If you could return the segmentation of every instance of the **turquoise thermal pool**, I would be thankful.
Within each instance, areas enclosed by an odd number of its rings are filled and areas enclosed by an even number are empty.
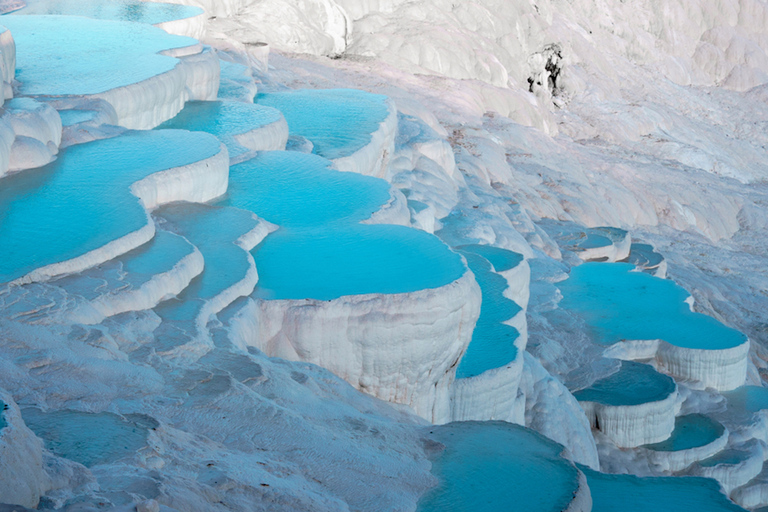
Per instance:
[[[747,512],[729,500],[720,490],[720,485],[715,480],[696,477],[663,477],[643,478],[631,475],[620,475],[599,473],[588,468],[580,467],[587,477],[593,503],[592,512],[678,512],[686,510],[700,512]]]
[[[430,427],[428,439],[444,444],[446,448],[432,457],[432,472],[439,480],[438,485],[425,493],[417,505],[417,512],[497,512],[507,510],[546,512],[559,512],[567,509],[579,487],[577,467],[561,456],[563,447],[528,429],[504,422],[462,422]]]
[[[81,16],[98,19],[156,24],[193,17],[205,12],[197,7],[165,3],[146,2],[137,0],[25,0],[26,6],[14,12],[13,15],[60,15]]]
[[[338,89],[316,90],[303,89],[275,93],[257,94],[256,103],[281,110],[288,124],[290,134],[304,137],[312,142],[314,146],[313,152],[328,159],[336,159],[351,155],[371,142],[371,134],[378,130],[379,125],[389,116],[388,97],[351,89]]]
[[[139,199],[129,191],[132,184],[156,172],[197,162],[215,155],[220,151],[219,140],[207,134],[172,130],[133,132],[117,137],[73,146],[61,152],[57,160],[46,166],[5,177],[0,182],[0,237],[3,241],[3,256],[0,260],[0,284],[21,277],[37,268],[75,258],[147,226],[147,214]]]
[[[650,365],[628,361],[622,361],[619,371],[593,383],[590,387],[573,393],[577,400],[585,402],[594,402],[612,406],[631,406],[663,400],[670,396],[676,390],[674,379],[658,372]]]
[[[267,299],[305,299],[332,300],[342,296],[375,293],[389,294],[402,293],[443,286],[459,278],[465,271],[461,258],[435,237],[419,230],[393,225],[367,225],[358,223],[368,218],[390,199],[389,184],[383,180],[331,169],[329,161],[316,155],[278,151],[260,153],[256,157],[231,168],[228,194],[217,204],[247,210],[281,227],[252,251],[260,276],[255,295]]]
[[[585,263],[571,269],[570,277],[557,285],[563,295],[560,306],[581,316],[592,330],[598,342],[607,345],[624,340],[650,340],[661,339],[673,345],[685,348],[714,350],[731,348],[743,344],[747,339],[742,333],[727,327],[713,318],[703,314],[691,312],[689,306],[685,301],[690,295],[673,281],[658,278],[642,272],[633,271],[635,267],[627,263]]]
[[[504,272],[518,266],[524,259],[521,254],[505,249],[483,244],[471,244],[456,247],[456,249],[466,253],[467,252],[477,254],[491,263],[495,272]]]
[[[251,267],[248,252],[236,244],[238,239],[258,226],[258,220],[249,212],[232,208],[223,208],[184,202],[168,205],[158,210],[155,215],[164,221],[163,226],[183,236],[198,248],[202,254],[205,262],[205,270],[177,298],[167,301],[156,308],[156,312],[164,319],[187,321],[195,319],[204,304],[232,286],[243,280]]]
[[[75,16],[11,16],[2,17],[2,24],[12,31],[16,47],[17,70],[16,79],[21,83],[20,92],[24,95],[91,95],[140,82],[171,70],[179,63],[178,59],[157,53],[165,50],[196,45],[197,41],[191,38],[171,35],[160,29],[150,25],[116,21],[97,20]]]
[[[367,219],[390,199],[390,186],[386,181],[353,173],[341,172],[331,169],[329,160],[310,154],[281,151],[260,153],[252,159],[231,167],[228,193],[220,204],[249,210],[274,224],[296,228],[305,228],[326,226],[331,223],[356,223]]]
[[[733,391],[723,393],[727,400],[728,409],[753,413],[761,410],[768,409],[768,388],[756,386],[743,386]]]
[[[91,110],[83,110],[69,109],[59,111],[59,115],[63,126],[65,127],[93,120],[96,116],[98,112]]]
[[[252,251],[260,277],[256,292],[257,296],[266,299],[304,299],[331,300],[347,295],[407,293],[446,285],[461,277],[465,271],[461,258],[435,237],[419,230],[395,225],[372,225],[350,224],[342,227],[325,229],[320,228],[295,231],[283,228],[268,236],[265,241]]]
[[[24,422],[34,433],[44,441],[45,447],[57,456],[72,460],[90,468],[97,465],[111,463],[126,457],[135,456],[136,451],[147,445],[148,429],[157,427],[157,423],[152,419],[137,415],[125,419],[107,412],[95,414],[73,411],[60,411],[45,413],[35,408],[27,408],[22,411]]]
[[[203,131],[217,136],[227,147],[231,159],[249,151],[236,141],[236,136],[279,121],[282,117],[279,111],[268,107],[240,102],[230,101],[191,101],[186,103],[183,109],[173,118],[160,125],[157,129],[183,129],[193,131]]]
[[[675,420],[675,428],[671,435],[667,440],[657,443],[644,446],[645,448],[656,451],[669,452],[686,450],[705,446],[713,442],[722,436],[725,430],[723,426],[718,422],[708,417],[701,414],[688,414],[690,415],[678,416]]]
[[[722,465],[737,465],[747,460],[751,455],[749,451],[746,451],[734,449],[728,449],[717,453],[713,456],[699,462],[698,465],[702,467],[712,467]]]
[[[185,257],[193,253],[194,247],[182,237],[165,231],[157,231],[155,235],[150,241],[136,249],[96,267],[76,274],[68,275],[54,281],[56,285],[65,288],[69,293],[73,293],[90,300],[94,300],[109,292],[120,292],[127,289],[136,289],[159,274],[172,270],[177,263]],[[114,283],[115,288],[110,291],[109,282]]]
[[[506,279],[493,271],[491,264],[487,259],[471,252],[463,252],[469,267],[473,272],[482,292],[482,302],[480,316],[474,329],[472,339],[457,369],[456,378],[468,378],[477,376],[486,371],[504,366],[512,362],[516,358],[518,350],[514,343],[519,336],[517,329],[503,323],[518,314],[522,308],[502,294],[507,287]],[[501,255],[491,251],[492,256]],[[502,263],[509,263],[506,259]]]
[[[649,244],[633,243],[631,246],[629,258],[629,262],[636,267],[644,270],[655,270],[664,260],[663,256],[659,253]]]

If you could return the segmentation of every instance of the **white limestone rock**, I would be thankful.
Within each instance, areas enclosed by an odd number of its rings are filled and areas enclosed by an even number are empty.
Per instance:
[[[450,386],[454,379],[456,365],[468,345],[479,313],[481,298],[480,289],[468,270],[461,278],[443,287],[393,295],[381,294],[346,296],[329,301],[313,300],[249,300],[229,323],[230,337],[235,346],[258,348],[270,356],[314,363],[330,370],[357,388],[386,401],[408,405],[420,416],[434,423],[443,423],[450,420]]]
[[[37,507],[40,497],[48,490],[50,483],[43,466],[43,444],[25,424],[21,416],[21,412],[10,394],[4,390],[0,389],[0,401],[5,405],[5,409],[0,412],[7,425],[0,429],[0,461],[0,499],[3,503],[28,507]]]

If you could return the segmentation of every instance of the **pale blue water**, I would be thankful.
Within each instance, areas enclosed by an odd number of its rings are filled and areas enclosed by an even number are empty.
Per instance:
[[[604,474],[579,466],[587,478],[593,501],[592,512],[680,512],[684,511],[699,512],[747,512],[729,500],[720,490],[720,486],[715,480],[696,477],[664,477],[642,478],[631,475]]]
[[[478,255],[489,261],[493,265],[495,272],[503,272],[512,269],[521,263],[524,259],[521,254],[505,249],[487,245],[477,244],[458,246],[457,249],[466,252],[470,252]]]
[[[156,24],[176,20],[189,18],[205,12],[197,7],[163,3],[147,2],[136,0],[25,0],[27,6],[13,13],[15,15],[70,15],[109,20],[136,22],[150,24]]]
[[[101,296],[108,291],[109,286],[105,281],[115,283],[112,288],[117,291],[127,287],[134,289],[138,288],[158,274],[170,271],[181,259],[193,252],[194,247],[182,237],[165,231],[159,230],[153,238],[144,245],[106,263],[80,273],[68,275],[54,281],[56,285],[65,288],[67,292],[79,295],[89,300],[93,300]]]
[[[505,278],[493,272],[490,261],[470,252],[464,252],[469,267],[472,271],[482,291],[482,303],[480,316],[474,329],[472,339],[456,370],[456,378],[468,378],[477,376],[488,370],[501,367],[515,360],[518,351],[513,342],[519,337],[519,333],[515,328],[501,323],[517,315],[523,309],[513,301],[503,296],[503,291],[508,287]]]
[[[72,16],[13,16],[3,16],[2,24],[12,31],[16,46],[17,69],[15,78],[21,83],[20,92],[25,95],[65,95],[94,94],[139,82],[170,70],[179,62],[176,58],[160,55],[160,51],[197,44],[195,39],[172,35],[150,25],[116,21],[101,20]]]
[[[39,267],[77,257],[141,228],[147,223],[145,210],[137,198],[130,193],[129,187],[135,182],[155,172],[192,163],[215,155],[219,150],[219,141],[209,134],[170,130],[143,132],[130,132],[122,136],[73,146],[61,152],[55,162],[38,169],[30,170],[0,179],[0,238],[3,242],[3,256],[0,260],[0,283],[18,278]]]
[[[724,432],[724,428],[722,424],[708,417],[701,414],[688,414],[690,415],[678,416],[675,421],[675,427],[670,437],[666,440],[659,443],[645,445],[645,448],[657,451],[677,451],[686,450],[703,446],[711,443],[722,436]]]
[[[425,210],[429,207],[428,206],[427,204],[419,201],[409,199],[407,202],[409,207],[413,209],[415,213],[420,213],[420,212]]]
[[[600,234],[592,233],[587,233],[585,237],[573,241],[573,246],[583,249],[590,249],[609,246],[613,243],[609,238]]]
[[[389,185],[386,181],[353,173],[340,172],[330,168],[330,161],[312,154],[279,151],[261,153],[254,158],[232,167],[230,171],[230,184],[226,197],[218,204],[250,210],[265,219],[278,225],[300,228],[319,227],[338,222],[354,223],[367,219],[390,199]]]
[[[233,100],[250,99],[254,90],[251,84],[251,78],[249,70],[246,66],[224,60],[220,60],[220,85],[217,97],[223,100],[229,99]]]
[[[92,120],[98,112],[90,110],[82,110],[71,109],[59,111],[60,119],[61,117],[62,126],[66,127]]]
[[[754,413],[760,410],[768,409],[768,389],[757,386],[743,386],[733,391],[722,394],[727,398],[728,409],[743,411]]]
[[[388,114],[387,97],[352,89],[339,89],[317,90],[302,89],[276,93],[258,94],[255,101],[259,104],[276,108],[282,112],[289,126],[290,134],[304,137],[314,144],[313,152],[326,158],[333,159],[348,156],[370,143],[372,133],[378,130],[380,123],[386,119]]]
[[[164,227],[182,235],[198,248],[205,261],[204,272],[191,283],[177,298],[162,304],[154,309],[162,318],[174,320],[191,320],[195,318],[201,306],[207,301],[243,279],[249,269],[248,253],[235,244],[240,237],[255,228],[258,222],[250,212],[233,208],[225,208],[189,203],[175,203],[159,209],[155,212],[155,216],[166,221]]]
[[[173,118],[160,125],[157,129],[183,129],[193,131],[203,131],[217,136],[227,147],[231,159],[248,151],[235,140],[234,135],[242,134],[278,121],[282,118],[280,112],[269,107],[233,101],[191,101],[186,103],[183,109]]]
[[[634,266],[628,263],[586,263],[572,268],[569,278],[557,284],[563,295],[560,306],[581,316],[593,331],[597,342],[608,345],[623,340],[645,340],[662,339],[669,343],[680,347],[711,350],[731,348],[744,343],[747,337],[706,315],[691,312],[684,300],[690,295],[673,281],[658,278],[642,272],[633,272]]]
[[[356,295],[372,293],[387,294],[403,293],[443,286],[459,278],[464,272],[464,266],[458,254],[454,253],[437,238],[422,231],[401,226],[349,224],[344,226],[324,228],[320,227],[303,230],[283,228],[272,234],[252,252],[261,276],[255,294],[265,299],[304,299],[332,300],[346,295]]]
[[[639,268],[655,268],[664,260],[663,256],[654,250],[653,245],[638,243],[633,243],[631,246],[629,258],[628,262]]]
[[[588,388],[575,392],[574,395],[578,401],[589,401],[614,406],[631,406],[666,399],[675,389],[675,383],[672,378],[658,372],[650,365],[628,361],[622,361],[619,371],[603,379],[597,381]]]
[[[438,485],[425,493],[417,505],[417,512],[499,512],[503,511],[548,512],[560,512],[569,505],[578,486],[578,472],[573,464],[560,456],[563,447],[530,430],[505,422],[462,422],[430,427],[427,438],[445,445],[445,449],[431,457],[433,474],[439,479]]]
[[[728,449],[720,452],[709,458],[699,462],[698,464],[703,467],[712,467],[720,465],[735,465],[745,461],[749,458],[750,454],[748,451],[744,451],[733,449]]]
[[[157,426],[155,421],[145,417],[134,417],[127,419],[108,413],[93,414],[74,411],[60,411],[45,413],[33,408],[27,408],[22,411],[24,422],[34,433],[44,441],[45,447],[57,456],[69,459],[88,467],[115,462],[126,457],[130,457],[147,444],[147,430]]]

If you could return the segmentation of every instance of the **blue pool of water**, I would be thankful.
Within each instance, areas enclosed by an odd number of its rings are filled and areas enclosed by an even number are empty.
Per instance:
[[[193,252],[194,247],[182,237],[165,231],[159,230],[149,242],[117,258],[96,267],[80,273],[68,275],[56,280],[55,284],[66,289],[68,293],[79,295],[89,300],[93,300],[112,290],[120,291],[126,288],[136,289],[157,275],[169,271],[183,258]]]
[[[166,221],[162,226],[182,235],[199,249],[205,261],[205,269],[177,298],[167,301],[154,310],[163,318],[171,320],[193,320],[204,303],[243,279],[249,269],[248,253],[235,244],[238,238],[255,228],[258,222],[250,212],[233,208],[224,208],[192,203],[176,203],[161,208],[155,212],[155,216]]]
[[[612,344],[622,340],[645,340],[662,339],[669,343],[680,347],[698,349],[724,349],[734,347],[745,342],[747,337],[706,315],[691,312],[685,300],[690,294],[670,280],[660,279],[645,273],[633,271],[634,266],[627,263],[586,263],[572,268],[569,278],[557,284],[563,295],[560,306],[581,316],[592,330],[598,342],[605,344]]]
[[[345,89],[312,90],[304,89],[276,93],[258,94],[255,101],[259,104],[276,108],[282,112],[288,123],[290,134],[304,137],[314,144],[314,153],[330,159],[334,159],[349,156],[371,142],[371,135],[388,116],[387,97],[358,90]]]
[[[5,402],[0,401],[0,430],[6,427],[7,425],[7,421],[5,418],[5,412],[8,408],[7,404],[3,403]]]
[[[231,167],[230,183],[227,195],[219,204],[250,210],[265,219],[278,225],[299,228],[319,227],[338,222],[352,223],[367,219],[390,199],[389,184],[383,180],[331,169],[329,161],[316,155],[293,152],[276,151],[260,153],[257,157]]]
[[[629,262],[635,266],[641,268],[654,268],[661,264],[664,259],[660,253],[656,252],[654,248],[650,244],[634,243],[631,246],[629,258]]]
[[[85,122],[90,121],[95,118],[97,112],[90,110],[82,110],[71,109],[59,111],[60,119],[61,117],[62,126],[66,127]]]
[[[727,398],[728,409],[753,413],[761,410],[768,409],[768,388],[756,386],[743,386],[733,391],[722,394]]]
[[[473,272],[482,292],[481,312],[473,333],[472,339],[457,369],[456,378],[468,378],[477,376],[488,370],[501,367],[511,362],[516,358],[518,350],[513,342],[519,337],[519,333],[515,328],[501,323],[517,315],[523,309],[513,301],[503,296],[504,290],[508,287],[505,279],[493,271],[491,264],[487,259],[471,252],[464,252],[469,267]]]
[[[242,134],[278,121],[282,118],[280,112],[269,107],[240,102],[226,101],[192,101],[186,103],[184,108],[173,118],[160,125],[157,129],[183,129],[193,131],[203,131],[217,136],[227,147],[231,159],[249,151],[235,140],[234,135]]]
[[[603,379],[597,381],[590,387],[573,393],[578,401],[589,401],[614,406],[629,406],[663,400],[675,391],[675,382],[671,377],[661,374],[649,365],[628,361],[622,361],[619,371]]]
[[[432,457],[432,472],[439,480],[439,484],[423,495],[417,506],[417,512],[497,512],[511,510],[538,512],[559,512],[566,509],[578,487],[578,471],[574,465],[560,456],[563,447],[528,429],[503,422],[462,422],[432,427],[427,437],[445,445],[445,449]]]
[[[16,46],[17,69],[15,78],[21,83],[20,92],[25,95],[69,95],[94,94],[139,82],[168,71],[175,67],[179,60],[157,53],[164,50],[189,46],[197,43],[195,39],[172,35],[150,25],[116,21],[98,20],[74,16],[12,16],[4,16],[1,23],[12,31]]]
[[[503,272],[512,269],[521,263],[524,259],[521,254],[506,249],[480,244],[471,244],[456,247],[459,251],[474,253],[484,258],[490,262],[496,272]]]
[[[747,512],[729,500],[720,490],[720,486],[715,480],[696,477],[664,477],[642,478],[631,475],[620,475],[599,473],[588,468],[581,467],[587,478],[593,501],[592,512],[676,512],[685,511],[708,512]]]
[[[113,462],[133,455],[147,443],[147,430],[157,426],[155,421],[145,417],[138,417],[127,419],[108,413],[93,414],[73,411],[61,411],[45,413],[33,408],[27,408],[22,411],[24,422],[34,433],[44,441],[45,447],[57,456],[69,459],[89,467]]]
[[[163,3],[147,2],[136,0],[25,0],[27,6],[14,12],[13,15],[72,15],[107,20],[112,20],[156,24],[176,20],[189,18],[205,12],[197,7]]]
[[[0,238],[3,242],[3,256],[0,260],[0,283],[18,278],[39,267],[77,257],[139,229],[147,223],[145,210],[137,198],[130,193],[129,187],[135,182],[155,172],[192,163],[218,154],[220,141],[208,134],[171,130],[144,132],[133,132],[117,137],[73,146],[61,152],[56,161],[46,166],[0,179]]]
[[[657,451],[663,451],[665,452],[686,450],[703,446],[711,443],[722,436],[724,432],[724,427],[718,422],[708,417],[701,414],[691,414],[687,415],[676,417],[674,430],[668,439],[659,443],[645,445],[645,448]]]
[[[728,449],[717,453],[713,456],[699,462],[698,464],[703,467],[712,467],[720,465],[735,465],[745,461],[749,458],[750,452],[733,449]]]
[[[260,276],[256,292],[257,296],[267,299],[304,299],[332,300],[342,296],[374,293],[385,294],[403,293],[443,286],[459,278],[464,272],[464,266],[458,254],[454,253],[437,238],[422,231],[401,226],[349,224],[341,227],[318,228],[302,230],[281,229],[267,237],[265,241],[252,251]]]

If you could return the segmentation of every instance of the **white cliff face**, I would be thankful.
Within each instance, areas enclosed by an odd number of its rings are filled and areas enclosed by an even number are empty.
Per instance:
[[[663,400],[650,402],[633,406],[614,406],[593,402],[580,402],[593,428],[601,431],[619,447],[631,448],[646,444],[659,442],[668,438],[674,429],[674,419],[680,408],[679,396],[675,393]]]
[[[3,100],[9,99],[13,96],[12,89],[12,83],[15,77],[16,63],[16,56],[15,43],[12,34],[4,27],[0,26],[0,76],[2,76],[2,92],[1,96]]]
[[[641,341],[623,341],[612,346],[603,353],[607,357],[629,360],[641,360],[654,359],[659,369],[680,379],[687,381],[690,386],[715,389],[719,391],[729,391],[744,385],[746,380],[750,345],[749,340],[733,348],[716,350],[696,349],[674,346],[662,340],[645,340]]]
[[[6,149],[0,159],[0,176],[12,172],[39,167],[50,162],[58,152],[62,137],[62,123],[56,110],[49,105],[27,98],[18,98],[6,102],[4,106],[4,112],[0,117],[0,142]]]
[[[0,400],[3,404],[0,425],[4,425],[0,430],[0,456],[3,462],[0,466],[0,494],[3,503],[28,507],[37,507],[40,497],[50,487],[49,479],[43,467],[42,443],[25,425],[18,406],[13,400],[12,396],[5,390],[0,390]]]
[[[592,434],[589,421],[579,403],[561,382],[547,372],[541,364],[529,354],[525,354],[524,372],[521,381],[519,399],[522,405],[522,411],[516,422],[521,423],[566,446],[574,461],[594,469],[600,468],[595,440]]]
[[[232,319],[229,328],[235,346],[253,346],[271,356],[314,363],[329,369],[361,390],[387,401],[409,405],[417,414],[437,424],[450,421],[450,386],[454,379],[456,364],[468,345],[473,327],[479,312],[480,292],[470,272],[458,280],[443,287],[402,294],[386,295],[377,294],[348,296],[329,301],[305,300],[251,300]]]

